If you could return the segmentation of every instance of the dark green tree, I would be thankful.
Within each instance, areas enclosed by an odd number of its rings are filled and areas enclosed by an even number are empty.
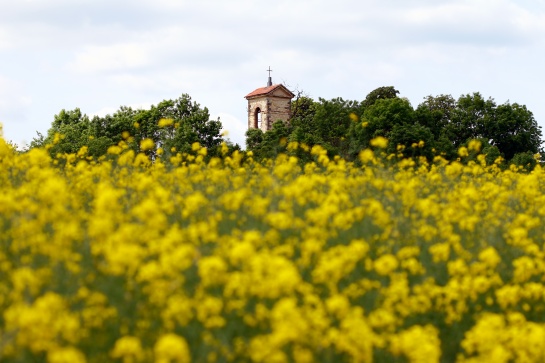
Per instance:
[[[472,94],[463,95],[457,100],[456,107],[451,114],[451,120],[447,127],[446,134],[453,143],[456,149],[471,139],[488,138],[489,125],[493,121],[496,104],[492,98],[486,99],[477,91]]]
[[[541,130],[530,111],[524,105],[506,103],[498,106],[492,98],[485,99],[480,93],[462,95],[456,102],[450,95],[429,96],[417,107],[416,116],[419,123],[428,127],[434,135],[437,152],[444,155],[449,159],[457,158],[457,149],[473,139],[480,139],[486,147],[494,147],[505,159],[510,160],[517,154],[526,152],[537,153],[542,151],[541,144]],[[496,158],[496,151],[488,149],[491,153],[487,159]]]
[[[439,138],[445,134],[447,127],[452,120],[452,114],[456,107],[456,100],[450,95],[446,95],[442,94],[437,96],[429,96],[425,97],[423,102],[415,109],[417,121],[423,126],[428,127],[433,134],[435,138]]]
[[[52,154],[77,152],[82,146],[88,146],[90,155],[97,156],[104,155],[110,146],[116,145],[123,140],[136,152],[140,152],[140,142],[145,139],[150,139],[155,143],[155,148],[145,152],[153,158],[158,156],[157,151],[159,147],[163,148],[166,156],[179,152],[189,152],[193,143],[197,142],[208,149],[208,156],[219,155],[219,147],[224,140],[221,134],[222,125],[219,119],[211,121],[208,109],[193,101],[189,95],[184,94],[176,100],[165,100],[147,109],[136,110],[123,106],[114,114],[101,117],[96,116],[91,120],[78,109],[71,111],[62,110],[55,118],[46,136],[42,136],[35,139],[31,147],[43,146],[47,144],[54,144],[50,150]],[[60,140],[54,140],[57,133],[63,135]],[[164,118],[170,122],[160,123]]]
[[[507,103],[497,106],[486,127],[486,135],[491,145],[497,146],[505,159],[510,160],[516,155],[522,153],[529,153],[534,154],[542,152],[541,129],[534,118],[532,113],[524,105],[520,105],[516,103],[513,104]]]
[[[389,134],[389,143],[386,150],[388,154],[401,153],[404,158],[424,156],[429,160],[433,159],[434,155],[434,149],[435,145],[434,136],[428,127],[418,124],[408,124],[395,124]],[[398,145],[400,147],[398,152]]]
[[[399,91],[392,86],[384,86],[376,89],[370,92],[362,102],[361,105],[364,109],[369,107],[373,105],[377,100],[384,99],[398,98]]]
[[[291,103],[291,112],[290,123],[293,123],[294,120],[310,120],[313,118],[316,111],[315,108],[315,103],[313,99],[309,97],[305,96],[301,96]]]
[[[286,152],[286,148],[291,129],[288,123],[281,120],[274,122],[271,129],[265,132],[259,129],[249,129],[246,133],[246,143],[248,151],[252,151],[256,160],[271,159],[275,158],[278,154]]]
[[[361,106],[359,102],[355,101],[345,100],[341,98],[336,98],[331,100],[327,100],[320,98],[318,103],[315,104],[315,112],[313,120],[313,125],[315,129],[315,140],[319,142],[328,152],[330,156],[338,155],[347,156],[349,148],[349,143],[347,139],[348,132],[352,122],[352,117],[361,113]]]
[[[202,108],[187,95],[183,95],[182,97],[174,101],[169,113],[164,116],[174,119],[174,129],[171,138],[164,136],[165,141],[167,148],[175,147],[178,151],[189,152],[193,143],[198,143],[202,146],[208,149],[209,156],[215,156],[219,155],[219,147],[224,140],[221,134],[222,125],[219,119],[211,121],[208,108]]]
[[[350,142],[350,154],[352,158],[356,157],[360,150],[368,148],[370,141],[374,138],[381,136],[389,139],[395,126],[399,127],[403,126],[412,127],[415,123],[415,113],[410,103],[407,99],[399,98],[378,99],[374,104],[366,108],[361,119],[352,123],[350,130],[348,134]],[[394,141],[389,143],[390,151],[397,146]],[[395,135],[400,135],[398,130]]]
[[[512,164],[522,167],[524,170],[529,171],[533,170],[537,164],[537,161],[532,153],[532,152],[527,151],[529,152],[523,152],[515,154],[511,161]]]
[[[302,97],[292,102],[292,114],[289,123],[291,130],[289,137],[289,141],[292,141],[305,144],[311,147],[316,144],[323,144],[323,139],[317,129],[315,122],[316,107],[317,107],[316,103],[310,98],[306,97]]]
[[[92,136],[91,124],[87,115],[83,114],[79,108],[67,111],[63,109],[55,116],[50,128],[45,136],[38,133],[38,138],[33,139],[30,147],[41,147],[48,144],[51,145],[50,152],[53,155],[68,153],[75,153],[82,147],[87,145],[89,140]]]
[[[246,145],[247,149],[253,151],[255,154],[263,141],[264,134],[262,130],[258,128],[251,128],[247,130],[246,135]]]
[[[419,105],[415,111],[415,115],[417,123],[428,128],[433,135],[434,143],[433,154],[440,155],[447,159],[451,160],[457,157],[457,149],[451,139],[452,135],[449,135],[449,126],[452,121],[452,115],[456,107],[456,100],[450,95],[441,94],[437,96],[429,96],[425,97],[423,102]]]

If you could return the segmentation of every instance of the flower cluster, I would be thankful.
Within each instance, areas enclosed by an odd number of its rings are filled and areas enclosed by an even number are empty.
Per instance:
[[[302,165],[297,158],[283,154],[263,164],[237,152],[205,162],[206,150],[195,144],[192,154],[178,154],[166,163],[116,146],[108,157],[97,161],[86,157],[86,151],[51,159],[45,150],[35,149],[19,155],[0,139],[0,361],[5,362],[299,362],[542,362],[545,358],[545,225],[545,171],[539,166],[529,173],[487,165],[482,156],[465,164],[437,159],[431,164],[409,160],[393,161],[378,156],[386,140],[376,140],[377,149],[362,151],[358,165],[329,157],[318,145],[309,151],[316,161]],[[309,150],[306,146],[290,144],[290,150]]]

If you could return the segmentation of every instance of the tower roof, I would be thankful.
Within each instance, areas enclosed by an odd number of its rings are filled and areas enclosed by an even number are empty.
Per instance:
[[[287,98],[292,99],[295,95],[284,86],[281,84],[276,84],[270,86],[258,88],[244,97],[247,99],[249,99],[266,95],[271,96],[283,98]]]

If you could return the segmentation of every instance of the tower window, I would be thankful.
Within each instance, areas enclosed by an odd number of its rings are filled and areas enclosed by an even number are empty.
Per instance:
[[[262,117],[261,113],[261,110],[258,106],[255,110],[254,119],[254,127],[257,128],[261,128]]]

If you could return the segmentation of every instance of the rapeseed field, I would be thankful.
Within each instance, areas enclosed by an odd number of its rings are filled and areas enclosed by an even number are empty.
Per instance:
[[[460,150],[460,160],[449,163],[438,157],[432,162],[379,155],[387,140],[373,140],[374,149],[361,151],[357,164],[331,158],[319,147],[289,144],[289,152],[309,152],[316,161],[302,165],[295,156],[283,155],[262,164],[239,152],[208,160],[205,150],[194,144],[193,153],[155,161],[126,149],[123,144],[110,149],[107,157],[92,161],[83,147],[78,154],[50,157],[46,150],[34,149],[20,155],[0,140],[0,362],[301,362],[545,362],[545,225],[545,171],[538,165],[532,172],[487,164],[477,141]]]

